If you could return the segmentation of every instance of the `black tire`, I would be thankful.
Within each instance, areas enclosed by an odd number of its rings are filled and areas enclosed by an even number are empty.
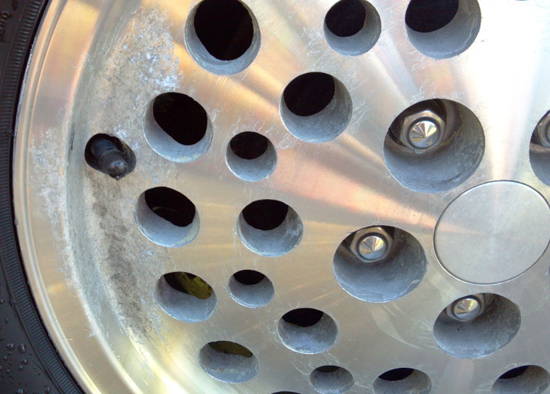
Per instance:
[[[11,183],[12,159],[15,119],[21,86],[30,50],[38,25],[46,4],[47,0],[0,0],[0,250],[0,392],[21,394],[32,393],[83,393],[62,361],[47,333],[34,303],[21,260],[14,223],[12,187]]]

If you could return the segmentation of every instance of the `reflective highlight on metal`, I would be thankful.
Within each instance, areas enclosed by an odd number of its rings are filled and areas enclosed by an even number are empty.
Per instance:
[[[437,113],[428,109],[427,110],[409,115],[404,118],[403,123],[399,137],[402,143],[417,153],[422,153],[430,149],[435,148],[440,145],[446,133],[446,123]]]
[[[27,274],[43,320],[62,357],[87,393],[312,393],[311,373],[322,366],[336,366],[349,371],[354,380],[348,394],[371,392],[379,375],[397,368],[420,369],[431,381],[431,393],[489,393],[500,375],[518,365],[535,365],[550,370],[547,328],[550,324],[549,186],[534,174],[529,157],[530,139],[539,121],[550,110],[550,46],[549,1],[462,0],[458,16],[442,34],[430,33],[429,42],[408,33],[404,20],[409,1],[369,0],[381,18],[381,34],[372,48],[361,56],[344,56],[331,48],[324,35],[324,19],[335,0],[274,1],[244,0],[261,34],[253,55],[238,67],[210,72],[189,53],[188,19],[199,2],[194,0],[52,0],[33,47],[19,109],[14,158],[14,196],[18,234]],[[388,169],[383,146],[392,122],[412,104],[439,98],[459,103],[475,115],[476,123],[463,116],[464,125],[482,124],[472,141],[484,144],[481,151],[465,143],[455,156],[467,161],[476,153],[474,169],[456,183],[443,154],[447,141],[421,155],[406,151],[400,175],[415,182],[399,182]],[[336,78],[349,94],[349,120],[341,134],[326,142],[309,142],[293,137],[281,118],[282,91],[296,76],[320,71]],[[375,226],[400,229],[414,237],[411,260],[400,256],[398,270],[386,272],[384,263],[347,265],[349,274],[372,268],[393,297],[392,283],[399,283],[399,296],[370,303],[372,293],[353,296],[339,284],[333,269],[335,252],[350,233]],[[157,95],[177,91],[199,102],[208,115],[208,141],[197,160],[169,160],[152,149],[146,138],[153,133],[150,107]],[[299,246],[278,258],[254,253],[239,240],[237,225],[240,213],[250,202],[267,199],[282,201],[298,213],[304,229]],[[135,219],[139,198],[147,190],[159,187],[174,189],[194,203],[201,227],[192,242],[178,248],[152,242],[141,233]],[[482,292],[500,295],[512,304],[496,323],[482,319],[490,310],[475,320],[488,330],[475,336],[474,346],[488,352],[466,352],[464,357],[442,351],[434,337],[434,325],[441,312],[456,299]],[[215,291],[217,306],[209,319],[191,322],[175,319],[158,304],[157,291],[159,279],[170,272],[187,272],[202,278]],[[275,325],[288,311],[303,308],[317,309],[332,317],[339,333],[332,347],[315,355],[294,352],[282,344]],[[235,176],[225,162],[226,147],[237,133],[252,131],[268,137],[277,154],[277,167],[265,178],[250,183]],[[135,153],[138,161],[134,171],[118,181],[88,167],[82,157],[87,143],[99,130],[123,140]],[[232,275],[242,270],[255,270],[269,277],[275,291],[267,305],[252,309],[235,302],[227,288]],[[207,344],[222,341],[235,343],[253,354],[233,354],[232,360],[245,361],[247,381],[222,374],[212,376],[200,366],[212,353],[200,353]],[[456,42],[455,31],[470,38],[458,51],[446,51],[438,44]],[[468,340],[458,341],[441,326],[445,345],[458,352]],[[405,165],[421,163],[425,169],[438,159],[437,171],[420,175]],[[405,262],[422,260],[421,275],[411,275]],[[459,26],[474,13],[474,23],[466,30]],[[223,364],[223,354],[210,365],[214,370]]]
[[[448,308],[447,312],[448,316],[457,320],[466,322],[474,319],[483,313],[485,301],[484,300],[484,296],[480,294],[481,295],[468,296],[460,299],[456,301],[450,306]]]
[[[497,283],[511,279],[523,273],[536,263],[546,250],[550,241],[550,208],[544,198],[534,189],[520,183],[500,181],[488,183],[475,187],[456,198],[447,208],[440,218],[435,231],[435,248],[441,262],[450,273],[465,281],[484,284]]]
[[[359,253],[361,257],[365,259],[370,261],[379,259],[386,254],[387,250],[387,243],[383,237],[376,235],[369,235],[364,237],[361,241],[359,245]]]
[[[432,147],[437,141],[441,132],[441,131],[437,124],[430,120],[420,120],[411,127],[409,131],[409,141],[414,148],[419,149],[427,149]]]
[[[361,229],[354,233],[349,244],[349,247],[352,253],[363,262],[368,263],[373,263],[385,259],[389,254],[391,250],[393,242],[393,238],[383,227],[369,227],[371,228]]]

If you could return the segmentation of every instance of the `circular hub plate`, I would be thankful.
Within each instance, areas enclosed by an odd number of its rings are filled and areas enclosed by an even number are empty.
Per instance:
[[[528,186],[513,182],[494,182],[478,186],[464,193],[451,203],[442,215],[437,226],[435,234],[435,246],[440,261],[449,272],[465,281],[483,284],[497,283],[511,279],[528,270],[541,256],[547,247],[550,237],[550,211],[548,205],[541,195]]]

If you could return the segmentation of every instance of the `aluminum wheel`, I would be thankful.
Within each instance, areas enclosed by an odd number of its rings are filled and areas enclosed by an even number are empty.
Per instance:
[[[544,392],[550,383],[550,359],[546,329],[549,325],[550,155],[549,111],[550,6],[539,1],[455,0],[440,8],[418,0],[277,1],[52,0],[33,49],[19,113],[14,167],[16,215],[22,252],[36,301],[56,346],[87,392],[210,393],[393,393]]]

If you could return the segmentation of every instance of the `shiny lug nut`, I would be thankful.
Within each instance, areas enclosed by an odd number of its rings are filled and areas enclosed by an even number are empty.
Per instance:
[[[403,122],[398,137],[401,142],[416,153],[423,153],[439,146],[443,140],[445,133],[446,124],[442,117],[434,111],[430,109],[411,114],[403,118]]]
[[[550,148],[550,112],[545,114],[545,115],[536,126],[535,135],[535,140],[542,146],[546,148]]]
[[[424,119],[417,122],[412,125],[408,133],[409,143],[416,149],[420,149],[422,150],[431,148],[438,140],[441,134],[441,130],[437,124],[431,120]]]
[[[447,315],[453,319],[465,322],[473,320],[482,314],[485,308],[485,301],[484,296],[480,294],[481,295],[474,295],[465,297],[458,300],[451,304],[447,309]]]
[[[385,239],[379,235],[375,234],[371,234],[366,236],[359,242],[358,247],[358,253],[363,259],[371,261],[379,259],[386,254],[387,248],[387,243]]]
[[[389,233],[381,227],[370,227],[370,228],[359,230],[353,236],[350,245],[350,249],[355,256],[359,258],[362,262],[371,263],[385,259],[389,254],[393,241],[393,239]]]

